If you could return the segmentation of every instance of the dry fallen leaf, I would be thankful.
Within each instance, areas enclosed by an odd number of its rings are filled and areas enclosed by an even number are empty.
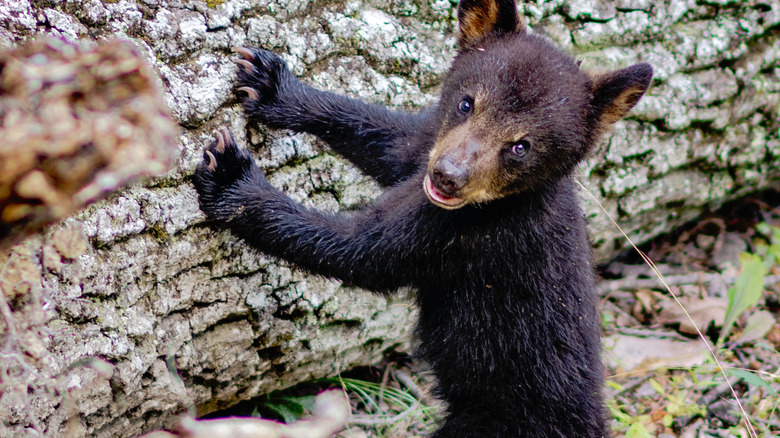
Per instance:
[[[698,334],[696,327],[703,332],[711,322],[718,326],[722,326],[728,305],[728,300],[724,298],[708,297],[701,298],[693,296],[686,296],[679,299],[685,310],[685,312],[674,300],[668,300],[662,305],[663,309],[658,316],[658,322],[665,324],[680,324],[679,331],[686,334],[694,335]]]
[[[655,297],[656,293],[651,290],[646,289],[642,289],[635,292],[636,302],[632,309],[632,316],[642,323],[647,323],[649,317],[653,314],[655,305],[657,301]]]
[[[671,339],[655,338],[642,338],[618,334],[606,337],[603,342],[605,349],[605,360],[609,368],[623,373],[637,369],[655,369],[661,367],[690,367],[704,363],[707,357],[706,348],[699,340],[685,341],[679,341]]]
[[[736,340],[737,343],[745,343],[755,341],[764,338],[767,334],[775,325],[776,321],[771,312],[765,310],[761,310],[754,313],[747,318],[745,329]]]

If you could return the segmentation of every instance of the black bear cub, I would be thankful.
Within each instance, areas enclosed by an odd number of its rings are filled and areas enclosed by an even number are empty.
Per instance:
[[[420,311],[418,326],[419,356],[430,365],[437,381],[436,393],[446,404],[445,418],[433,437],[605,437],[609,435],[602,397],[603,370],[600,358],[600,330],[591,253],[572,171],[608,128],[627,113],[649,87],[653,69],[641,63],[622,70],[589,74],[579,69],[578,63],[544,38],[525,31],[512,0],[462,0],[459,7],[458,53],[445,79],[438,104],[418,114],[402,113],[314,89],[298,81],[277,56],[265,50],[240,48],[238,80],[244,108],[251,120],[270,126],[315,134],[388,190],[368,208],[348,213],[329,214],[302,207],[271,186],[246,151],[236,146],[228,132],[218,133],[218,141],[207,149],[194,177],[203,212],[260,250],[292,262],[312,272],[383,294],[407,285],[414,287]]]

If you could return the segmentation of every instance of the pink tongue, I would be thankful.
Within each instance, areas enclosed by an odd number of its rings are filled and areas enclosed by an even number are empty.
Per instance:
[[[428,191],[430,195],[438,200],[443,201],[447,201],[453,199],[453,197],[448,196],[444,194],[437,190],[433,184],[431,179],[427,178]]]

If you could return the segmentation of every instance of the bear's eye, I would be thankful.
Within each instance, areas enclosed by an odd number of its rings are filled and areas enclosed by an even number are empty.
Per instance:
[[[472,103],[470,98],[464,98],[459,102],[458,106],[458,110],[462,113],[467,114],[471,111],[472,107]]]
[[[530,143],[526,140],[521,140],[515,144],[511,147],[511,151],[515,156],[520,157],[524,156],[530,149]]]

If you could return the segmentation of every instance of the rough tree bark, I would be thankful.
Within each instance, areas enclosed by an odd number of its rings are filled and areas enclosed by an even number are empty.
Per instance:
[[[311,137],[246,125],[230,88],[234,73],[230,46],[257,45],[282,53],[294,72],[316,86],[401,108],[415,109],[431,102],[454,50],[454,0],[358,0],[347,2],[288,0],[0,0],[0,46],[10,47],[42,33],[72,40],[119,37],[136,43],[160,76],[171,110],[181,126],[179,167],[160,178],[119,192],[17,246],[6,257],[0,276],[4,297],[0,304],[0,435],[41,436],[131,436],[173,423],[174,415],[193,405],[204,414],[262,393],[378,359],[389,348],[407,348],[415,311],[404,294],[386,299],[305,274],[254,251],[228,233],[205,225],[189,178],[213,129],[229,126],[242,144],[250,143],[274,182],[299,200],[324,209],[341,209],[373,198],[379,189]],[[656,68],[656,83],[628,120],[620,123],[583,168],[582,182],[638,241],[646,240],[728,200],[779,182],[780,0],[593,0],[589,1],[539,0],[519,5],[536,31],[545,33],[582,59],[584,68],[604,69],[647,60]],[[602,260],[626,245],[596,206],[586,199],[595,249]]]

